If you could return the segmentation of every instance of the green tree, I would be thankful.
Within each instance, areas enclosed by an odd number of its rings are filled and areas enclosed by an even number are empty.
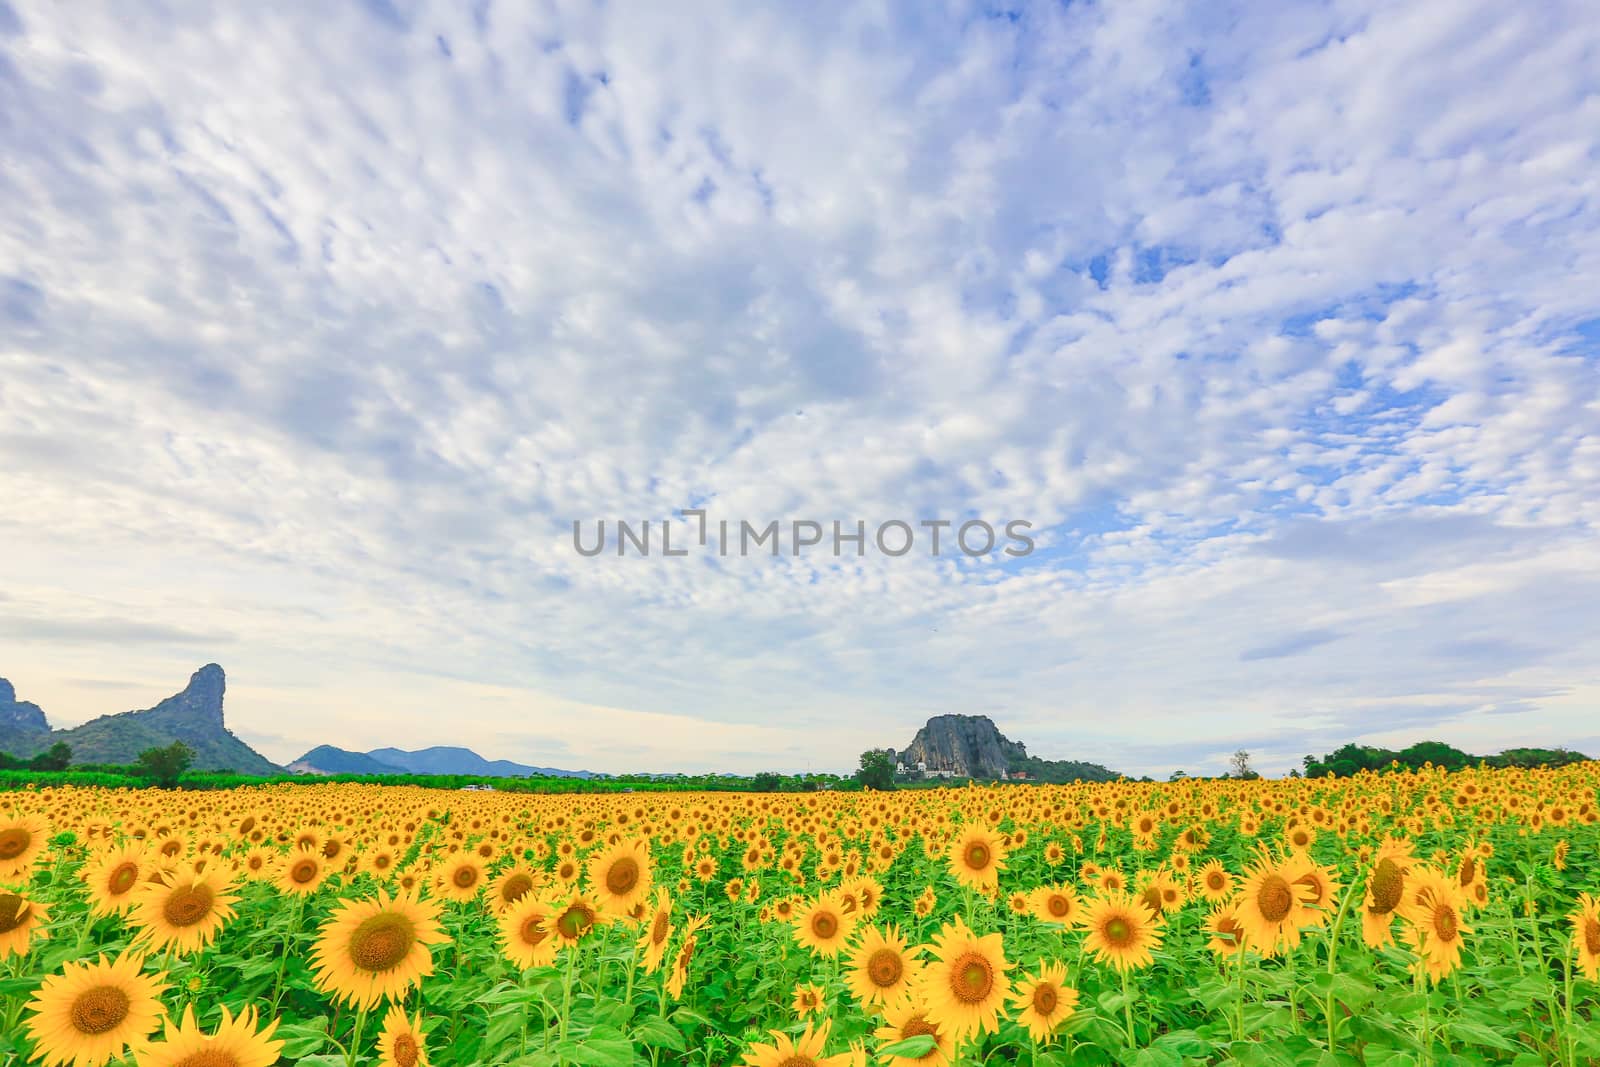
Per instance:
[[[778,792],[782,781],[781,776],[774,772],[759,772],[751,779],[751,790],[757,792]]]
[[[140,752],[135,765],[140,774],[162,788],[172,788],[176,786],[183,772],[189,768],[195,757],[194,750],[180,740],[164,747],[153,747]]]
[[[71,763],[72,748],[67,743],[57,741],[48,750],[33,757],[28,763],[29,769],[48,771],[62,771],[67,769]]]
[[[888,791],[894,789],[895,761],[887,749],[869,749],[860,755],[860,768],[857,773],[857,779],[864,788]]]

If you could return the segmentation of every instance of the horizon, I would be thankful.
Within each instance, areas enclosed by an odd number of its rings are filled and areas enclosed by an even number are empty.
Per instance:
[[[737,771],[715,766],[690,766],[669,770],[647,767],[618,770],[601,767],[558,765],[540,760],[537,755],[511,756],[496,752],[481,751],[469,745],[442,742],[408,745],[377,745],[359,748],[332,741],[324,741],[287,758],[257,749],[273,763],[286,770],[319,748],[332,748],[346,753],[367,755],[390,747],[410,752],[447,749],[469,752],[489,762],[507,762],[564,772],[613,777],[631,775],[750,775],[763,772],[772,772],[793,777],[820,774],[848,777],[857,769],[852,765],[836,770],[812,766],[800,767],[768,766]],[[1228,767],[1172,767],[1163,772],[1153,768],[1132,771],[1080,755],[1044,753],[1030,750],[1028,756],[1048,760],[1099,764],[1114,773],[1130,779],[1149,778],[1158,781],[1181,774],[1186,777],[1228,777]],[[913,731],[913,739],[937,717],[989,719],[1004,740],[1028,744],[1027,739],[1008,735],[1002,725],[981,714],[947,712],[932,716]],[[1381,747],[1401,750],[1418,743],[1440,742],[1462,750],[1474,757],[1493,757],[1502,752],[1475,752],[1455,744],[1447,737],[1419,736],[1409,741]],[[131,708],[118,712],[105,712],[80,721],[60,722],[49,718],[50,710],[40,705],[53,730],[69,729],[100,718],[143,711],[148,708]],[[1277,778],[1302,772],[1299,763],[1275,770],[1252,767],[1264,778]],[[228,718],[227,699],[224,695],[224,724],[228,731],[255,748],[248,731],[239,731]],[[1538,748],[1575,751],[1563,745],[1542,743],[1539,738],[1528,738],[1513,748]],[[902,745],[870,745],[903,753]],[[209,666],[217,666],[226,675],[225,665],[209,663],[195,670],[195,675]],[[19,689],[15,695],[19,702],[36,704],[40,702],[25,699]],[[0,673],[0,680],[15,685],[15,681]],[[1321,751],[1305,754],[1320,757],[1330,754]],[[152,708],[166,696],[150,702]],[[398,771],[403,775],[416,772]]]
[[[280,765],[323,743],[354,751],[459,744],[492,759],[611,773],[852,769],[863,749],[901,745],[936,714],[985,714],[1035,756],[1096,762],[1133,776],[1216,772],[1242,747],[1273,777],[1349,741],[1392,748],[1434,739],[1480,755],[1528,745],[1600,754],[1600,131],[1600,25],[1577,4],[1508,11],[1486,2],[1235,8],[1067,6],[539,10],[373,1],[165,12],[0,0],[0,113],[8,210],[0,243],[0,671],[59,728],[169,697],[201,662],[226,666],[228,728]],[[616,523],[649,530],[650,555],[628,550]],[[960,531],[979,522],[997,539],[974,553]]]

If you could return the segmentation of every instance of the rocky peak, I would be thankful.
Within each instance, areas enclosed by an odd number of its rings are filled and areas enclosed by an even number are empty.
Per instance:
[[[203,725],[223,726],[223,701],[225,690],[225,673],[219,665],[212,663],[202,667],[193,674],[184,690],[158,704],[152,711],[165,712]]]
[[[947,772],[954,775],[978,778],[1000,778],[1006,773],[1011,759],[1026,757],[1025,747],[1004,737],[988,716],[951,714],[933,717],[918,732],[908,747],[896,755],[908,768],[924,762],[929,773]]]
[[[0,677],[0,727],[8,727],[15,730],[47,732],[50,727],[41,708],[35,703],[16,700],[14,686],[7,680]]]

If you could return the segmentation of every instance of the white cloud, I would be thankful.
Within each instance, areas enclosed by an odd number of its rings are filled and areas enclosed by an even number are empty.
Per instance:
[[[1093,758],[1133,771],[1217,769],[1236,740],[1292,764],[1307,742],[1376,735],[1397,703],[1422,732],[1494,743],[1573,743],[1589,735],[1600,619],[1582,608],[1600,570],[1600,383],[1593,298],[1600,285],[1595,28],[1577,4],[1518,9],[1444,1],[1410,5],[1029,7],[1015,21],[951,7],[861,8],[840,19],[734,5],[663,15],[585,6],[395,5],[393,21],[356,5],[201,9],[167,16],[44,3],[13,4],[0,45],[0,197],[0,500],[0,581],[12,619],[1,670],[63,723],[111,710],[85,676],[177,683],[204,658],[229,667],[231,720],[285,761],[312,746],[472,735],[499,757],[628,768],[847,766],[867,741],[899,745],[932,712],[987,711],[1041,754]],[[1029,518],[1043,550],[1023,562],[904,559],[584,560],[570,550],[571,520],[664,518],[699,501],[730,519]],[[1475,720],[1483,687],[1526,710]],[[606,718],[607,732],[560,732],[573,710]]]

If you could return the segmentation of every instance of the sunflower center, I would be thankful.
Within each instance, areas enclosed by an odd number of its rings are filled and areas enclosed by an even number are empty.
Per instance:
[[[811,919],[811,928],[814,935],[820,939],[825,940],[833,938],[838,932],[839,922],[836,916],[829,912],[823,911],[813,915]]]
[[[1393,860],[1386,858],[1379,862],[1371,878],[1370,887],[1372,898],[1371,910],[1374,914],[1385,915],[1393,912],[1400,902],[1403,894],[1404,880],[1401,870]]]
[[[1600,955],[1600,921],[1592,917],[1587,917],[1584,924],[1584,940],[1587,951],[1590,955]]]
[[[201,884],[179,887],[169,895],[163,906],[163,914],[168,922],[177,927],[193,926],[211,914],[215,895],[208,886]]]
[[[527,875],[520,872],[507,879],[501,888],[501,897],[504,902],[509,903],[514,902],[533,888],[532,879]]]
[[[988,846],[981,842],[973,842],[968,845],[964,852],[964,861],[971,870],[982,870],[989,865],[991,858],[991,852]]]
[[[1439,940],[1445,942],[1454,941],[1458,934],[1458,922],[1453,908],[1446,905],[1442,905],[1436,908],[1434,918],[1434,926],[1436,935]]]
[[[299,860],[290,868],[290,880],[297,884],[302,885],[308,884],[314,881],[319,870],[319,864],[314,860],[308,858]]]
[[[391,970],[407,958],[416,940],[415,927],[407,917],[393,912],[382,912],[363,921],[350,936],[348,950],[350,958],[357,968],[367,972],[379,973]]]
[[[16,929],[21,926],[27,915],[29,909],[27,904],[19,894],[11,893],[0,893],[0,934],[4,934]]]
[[[1244,928],[1231,917],[1223,917],[1216,924],[1216,935],[1231,945],[1237,945],[1241,942]]]
[[[657,912],[652,927],[650,938],[652,944],[657,945],[663,944],[667,938],[670,927],[670,921],[669,914],[665,910]]]
[[[452,879],[455,886],[461,889],[469,889],[478,882],[478,873],[476,868],[470,865],[464,865],[456,870]]]
[[[1141,895],[1142,900],[1152,913],[1159,915],[1163,909],[1163,899],[1159,887],[1151,886],[1144,891]]]
[[[199,1050],[173,1062],[173,1067],[240,1067],[241,1061],[236,1055],[226,1050],[208,1048]]]
[[[1476,861],[1473,856],[1469,855],[1464,858],[1459,871],[1459,884],[1466,886],[1471,884],[1476,876]]]
[[[129,1013],[130,1001],[127,995],[122,989],[112,986],[95,986],[81,993],[74,1001],[69,1012],[73,1026],[80,1034],[97,1035],[112,1031],[126,1019]]]
[[[401,1067],[414,1067],[419,1061],[419,1053],[416,1041],[410,1033],[402,1033],[395,1038],[392,1053],[394,1061]]]
[[[980,953],[969,952],[958,958],[951,970],[951,991],[958,1000],[965,1004],[979,1004],[987,999],[994,987],[994,969],[989,960]]]
[[[1039,1014],[1047,1017],[1054,1013],[1059,1003],[1059,997],[1055,986],[1046,982],[1036,986],[1032,995],[1032,1007]]]
[[[527,946],[538,946],[548,935],[548,931],[543,924],[544,916],[534,915],[525,920],[520,929],[520,937]]]
[[[1105,941],[1113,948],[1122,948],[1131,944],[1134,940],[1132,926],[1126,918],[1117,915],[1106,922],[1102,930],[1102,935]]]
[[[641,873],[639,865],[636,860],[630,857],[622,857],[611,864],[605,875],[605,886],[610,893],[616,896],[625,896],[635,888],[640,880]]]
[[[123,862],[110,873],[107,879],[107,887],[112,895],[119,896],[126,894],[134,888],[138,881],[139,870],[138,865],[130,862]]]
[[[901,980],[903,973],[903,965],[898,953],[888,948],[880,948],[874,952],[868,960],[866,971],[870,980],[880,988],[889,988],[894,986]]]
[[[1061,895],[1051,895],[1047,902],[1047,909],[1050,915],[1060,918],[1067,916],[1070,912],[1070,905],[1066,897]]]
[[[790,1055],[778,1062],[777,1067],[816,1067],[816,1061],[812,1058],[803,1054],[796,1053]]]
[[[564,911],[557,921],[557,926],[562,935],[570,939],[575,939],[583,935],[593,924],[593,916],[581,907],[573,906]]]
[[[1256,898],[1259,909],[1264,919],[1269,922],[1275,923],[1283,921],[1289,914],[1293,905],[1294,895],[1289,883],[1281,877],[1274,874],[1267,877],[1260,886]]]
[[[32,832],[20,827],[12,827],[0,832],[0,860],[12,860],[21,855],[32,844]]]
[[[1225,879],[1223,873],[1219,871],[1212,871],[1207,876],[1206,881],[1207,887],[1213,891],[1222,891],[1225,887]]]

